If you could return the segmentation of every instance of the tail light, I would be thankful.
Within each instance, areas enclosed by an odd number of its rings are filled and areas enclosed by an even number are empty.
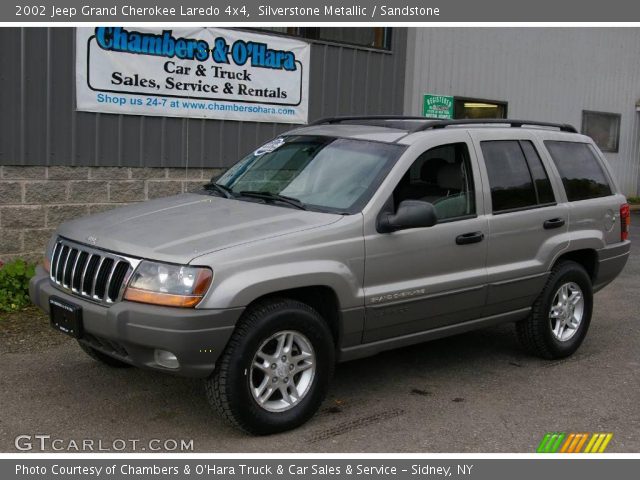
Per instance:
[[[621,241],[628,240],[630,229],[630,225],[631,221],[629,204],[626,203],[620,206],[621,233]]]

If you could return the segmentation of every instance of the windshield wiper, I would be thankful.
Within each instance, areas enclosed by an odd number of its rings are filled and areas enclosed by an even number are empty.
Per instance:
[[[243,196],[257,198],[262,199],[268,201],[279,201],[303,210],[307,210],[307,208],[301,200],[291,197],[286,196],[265,191],[241,191],[238,195]]]
[[[218,184],[213,182],[207,184],[203,187],[205,190],[212,191],[222,194],[226,198],[234,198],[235,196],[230,188],[223,185]]]

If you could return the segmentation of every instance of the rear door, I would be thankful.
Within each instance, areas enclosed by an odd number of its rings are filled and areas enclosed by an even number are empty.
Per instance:
[[[543,288],[548,274],[549,265],[568,245],[569,210],[559,183],[550,179],[549,159],[542,153],[543,147],[534,135],[525,130],[515,129],[496,131],[484,131],[477,129],[471,133],[480,162],[483,179],[489,224],[487,262],[488,291],[484,315],[491,315],[530,307]]]

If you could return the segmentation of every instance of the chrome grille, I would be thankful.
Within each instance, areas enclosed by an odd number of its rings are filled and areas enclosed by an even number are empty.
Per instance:
[[[139,261],[112,253],[96,249],[60,238],[56,243],[52,253],[50,278],[56,285],[72,294],[86,299],[104,304],[111,304],[118,301],[122,298],[124,288]]]

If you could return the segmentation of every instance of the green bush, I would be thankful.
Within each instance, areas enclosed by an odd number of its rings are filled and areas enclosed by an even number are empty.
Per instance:
[[[4,264],[0,263],[0,312],[10,312],[22,309],[30,303],[28,292],[28,287],[29,281],[35,273],[35,265],[28,263],[21,259],[18,259]]]
[[[632,196],[627,198],[628,203],[633,204],[640,204],[640,197],[634,197]]]

